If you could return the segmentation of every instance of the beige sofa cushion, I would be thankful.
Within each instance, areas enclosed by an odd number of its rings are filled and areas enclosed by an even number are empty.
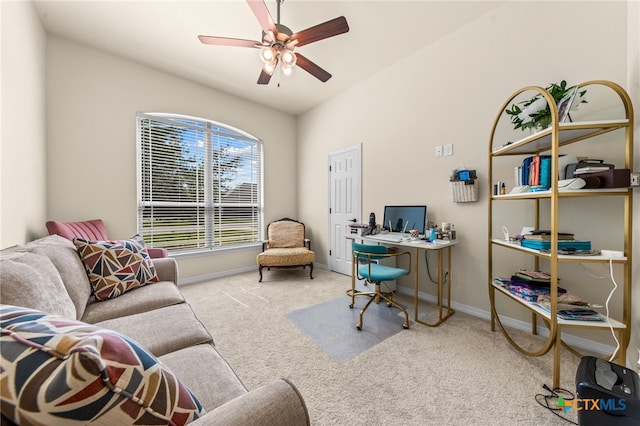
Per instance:
[[[99,326],[120,332],[138,342],[157,357],[187,347],[204,343],[213,343],[213,339],[207,330],[194,314],[189,304],[185,303],[165,307],[133,315],[116,318],[96,323]]]
[[[130,291],[116,298],[103,301],[96,301],[87,305],[82,321],[94,324],[100,322],[112,319],[149,311],[185,302],[184,297],[176,285],[172,282],[162,281],[149,286],[140,287]]]
[[[88,301],[91,296],[91,286],[86,272],[78,254],[76,248],[72,242],[58,235],[52,235],[27,243],[26,246],[36,248],[46,254],[58,271],[66,289],[76,308],[76,319],[82,318]]]
[[[160,356],[159,360],[175,373],[188,388],[197,395],[205,410],[209,411],[247,392],[244,386],[233,370],[212,345],[208,344],[199,344]],[[204,375],[207,379],[203,380]]]
[[[75,305],[69,295],[58,271],[46,254],[34,247],[22,246],[0,251],[0,299],[3,304],[7,304],[26,307],[53,314],[75,319],[77,314]]]

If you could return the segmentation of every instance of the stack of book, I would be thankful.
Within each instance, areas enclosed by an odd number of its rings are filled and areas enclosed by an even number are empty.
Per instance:
[[[494,279],[494,283],[505,287],[509,292],[518,297],[530,302],[537,302],[538,296],[550,293],[550,278],[549,274],[543,272],[537,271],[519,270],[510,277],[498,277]],[[558,294],[566,293],[565,289],[558,287]]]
[[[523,235],[523,239],[521,242],[522,247],[540,250],[549,250],[551,247],[551,239],[552,235],[550,230],[535,230],[528,234]],[[576,240],[574,234],[570,233],[558,233],[558,249],[561,250],[572,249],[575,251],[591,250],[591,241]]]
[[[551,157],[547,155],[536,155],[524,159],[521,165],[515,167],[515,180],[516,186],[528,185],[532,187],[537,187],[540,189],[548,189],[551,185]]]
[[[558,310],[557,314],[559,318],[567,320],[584,321],[605,321],[605,319],[602,315],[595,311],[589,308],[581,307],[576,306],[575,308]],[[550,313],[549,307],[543,304],[539,304],[535,304],[546,312]]]

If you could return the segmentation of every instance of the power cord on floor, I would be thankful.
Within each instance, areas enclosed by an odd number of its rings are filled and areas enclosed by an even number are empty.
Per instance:
[[[558,402],[561,398],[564,401],[570,401],[575,399],[575,395],[567,389],[557,388],[552,389],[545,384],[543,384],[543,388],[549,393],[545,394],[536,394],[535,399],[537,403],[548,410],[556,416],[572,424],[576,425],[579,424],[569,419],[558,413],[558,411],[563,411],[563,406],[558,406]]]

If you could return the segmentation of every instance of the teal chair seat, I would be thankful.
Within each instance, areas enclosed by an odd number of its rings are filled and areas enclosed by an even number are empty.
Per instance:
[[[374,263],[359,266],[358,271],[358,275],[370,282],[375,283],[375,282],[392,281],[407,274],[407,270],[395,267],[386,266]]]
[[[352,242],[352,258],[353,264],[358,266],[355,269],[358,279],[365,279],[366,281],[375,285],[375,290],[372,292],[356,292],[354,284],[350,292],[352,300],[349,306],[353,309],[355,302],[355,297],[363,295],[370,296],[370,299],[365,306],[360,312],[358,324],[356,326],[358,330],[362,330],[364,313],[373,301],[379,304],[380,299],[385,300],[388,307],[395,307],[403,312],[405,316],[404,328],[409,328],[409,322],[408,313],[406,309],[393,300],[393,293],[387,295],[381,291],[381,282],[392,281],[410,273],[411,263],[411,254],[408,252],[389,252],[387,247],[380,245],[366,245]],[[379,263],[380,260],[391,257],[396,258],[402,256],[408,256],[409,260],[409,269],[389,266]]]

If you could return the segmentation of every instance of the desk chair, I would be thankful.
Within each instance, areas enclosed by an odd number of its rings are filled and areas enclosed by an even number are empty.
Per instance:
[[[375,285],[375,290],[372,292],[355,292],[355,286],[352,286],[351,295],[352,300],[349,307],[354,308],[355,296],[366,295],[371,297],[365,306],[360,312],[359,321],[355,328],[361,331],[363,324],[363,315],[372,302],[381,299],[385,300],[390,308],[392,306],[397,308],[403,312],[405,316],[405,321],[402,325],[404,329],[409,329],[409,318],[407,310],[393,300],[393,295],[388,296],[381,291],[381,282],[394,280],[402,276],[410,274],[411,268],[411,254],[408,252],[400,252],[390,253],[386,246],[378,245],[365,245],[354,242],[352,244],[352,260],[356,269],[357,279],[365,279],[366,281]],[[409,270],[383,265],[377,262],[385,258],[394,257],[398,258],[400,256],[409,256]]]

